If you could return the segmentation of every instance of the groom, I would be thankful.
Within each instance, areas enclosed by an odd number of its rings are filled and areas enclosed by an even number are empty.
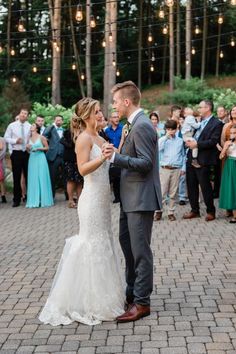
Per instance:
[[[113,98],[113,107],[118,113],[120,118],[126,117],[128,121],[128,127],[126,137],[120,154],[115,152],[112,145],[105,146],[103,153],[112,163],[121,168],[121,179],[120,190],[121,202],[119,239],[126,263],[126,283],[127,281],[126,293],[127,311],[122,315],[117,318],[117,322],[124,322],[135,321],[150,314],[150,297],[153,287],[153,258],[150,246],[154,211],[161,209],[161,193],[158,166],[158,148],[157,135],[151,123],[140,107],[141,94],[136,85],[131,81],[128,81],[115,85],[112,90]]]

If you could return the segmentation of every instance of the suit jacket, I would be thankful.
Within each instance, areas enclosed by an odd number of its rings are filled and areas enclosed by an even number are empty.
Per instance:
[[[53,161],[55,160],[57,156],[63,157],[64,147],[60,142],[60,138],[54,125],[48,127],[44,130],[43,135],[44,136],[47,138],[49,145],[49,149],[46,154],[47,159],[52,162]]]
[[[139,112],[135,117],[132,123],[130,132],[126,138],[120,154],[116,153],[114,160],[115,165],[121,168],[121,173],[120,192],[122,207],[125,212],[149,211],[160,210],[162,201],[159,174],[159,159],[157,135],[150,121],[143,112]]]
[[[207,166],[212,165],[216,165],[219,158],[219,152],[216,146],[220,141],[221,134],[223,126],[222,122],[221,122],[216,118],[213,116],[206,125],[202,131],[198,139],[198,155],[197,159],[200,165]],[[191,162],[192,160],[192,153],[190,149],[189,150],[187,156],[188,157],[188,161]]]

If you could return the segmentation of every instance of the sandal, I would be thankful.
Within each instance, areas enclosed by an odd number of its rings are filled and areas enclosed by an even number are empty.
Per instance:
[[[73,202],[75,201],[69,201],[68,204],[68,208],[76,208],[77,207],[75,203]]]

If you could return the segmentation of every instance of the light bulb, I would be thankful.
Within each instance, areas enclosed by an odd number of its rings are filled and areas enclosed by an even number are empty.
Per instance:
[[[153,63],[150,67],[150,71],[153,72],[154,72],[154,68]]]
[[[12,82],[15,83],[17,82],[17,77],[14,75],[12,78]]]
[[[71,67],[73,69],[71,70],[76,70],[76,64],[74,62]]]
[[[231,43],[230,43],[233,48],[235,45],[235,41],[233,37],[231,39]]]
[[[164,35],[168,34],[168,29],[167,25],[164,25],[163,30],[162,29],[163,34],[166,34]]]
[[[24,20],[20,19],[18,24],[18,28],[17,26],[19,32],[25,32],[26,31],[24,25],[23,21]]]
[[[230,4],[234,6],[236,5],[236,0],[231,0]]]
[[[38,70],[36,66],[33,66],[32,71],[35,73],[37,73]]]
[[[189,65],[189,61],[190,60],[186,59],[186,65]]]
[[[224,54],[222,50],[220,52],[220,58],[223,58],[224,56]]]
[[[223,18],[222,14],[219,14],[218,20],[218,24],[223,24],[224,21]]]
[[[15,50],[12,48],[10,52],[10,55],[13,56],[15,55]]]
[[[118,77],[120,76],[120,72],[119,69],[117,69],[116,74],[117,78]]]
[[[91,15],[90,20],[90,26],[91,28],[95,28],[96,27],[96,23],[95,19],[93,15]]]
[[[152,53],[151,60],[152,61],[154,62],[155,61],[155,57],[154,53]]]
[[[81,22],[83,20],[83,16],[82,7],[80,4],[76,6],[78,7],[77,8],[75,18],[77,22]]]
[[[193,46],[191,51],[192,55],[195,55],[196,53],[196,51],[194,47]]]
[[[3,48],[0,44],[0,55],[3,51]]]
[[[85,76],[82,72],[81,76],[81,80],[84,80],[85,78]]]
[[[102,47],[105,48],[106,46],[106,42],[104,38],[102,42]]]
[[[199,34],[200,33],[200,29],[198,25],[196,25],[195,28],[195,34]]]
[[[151,32],[149,32],[148,38],[148,42],[152,42],[153,41],[153,37]]]
[[[164,10],[162,9],[160,9],[159,14],[159,18],[164,19],[165,15]]]
[[[49,82],[51,82],[51,77],[49,75],[47,78],[48,83]]]
[[[174,5],[174,0],[166,0],[165,3],[166,1],[166,5],[170,7]]]

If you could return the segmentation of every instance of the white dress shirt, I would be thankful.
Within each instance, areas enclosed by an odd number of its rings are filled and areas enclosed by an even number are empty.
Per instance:
[[[22,151],[24,146],[27,144],[30,136],[30,130],[31,124],[27,121],[23,123],[21,123],[19,120],[9,124],[5,133],[4,137],[6,141],[9,145],[9,150],[10,152],[15,150],[18,151]],[[16,142],[20,137],[22,140],[22,124],[23,124],[24,132],[24,144],[17,144]]]
[[[136,115],[142,111],[142,108],[139,108],[133,112],[127,119],[130,124],[132,124],[133,121]],[[116,152],[114,152],[110,159],[110,163],[113,163],[114,161]]]
[[[57,124],[53,123],[54,126],[57,131],[58,134],[61,140],[62,136],[63,138],[63,133],[64,129],[61,127],[56,126],[56,125]]]

